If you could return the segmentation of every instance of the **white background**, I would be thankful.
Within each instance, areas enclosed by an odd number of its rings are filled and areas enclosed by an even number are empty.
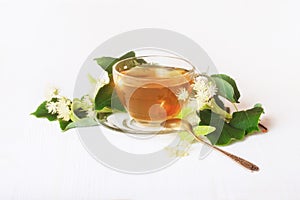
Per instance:
[[[116,1],[112,0],[102,1],[67,1],[22,1],[0,0],[0,89],[1,93],[0,162],[0,199],[225,199],[300,199],[299,187],[300,157],[299,107],[300,27],[300,6],[299,1],[283,0],[272,0],[182,1],[164,1],[160,0],[142,1]],[[242,109],[261,101],[267,111],[262,120],[270,129],[269,133],[249,137],[243,142],[224,148],[252,161],[262,167],[259,173],[250,173],[219,154],[213,152],[207,159],[198,161],[197,157],[199,148],[195,145],[196,150],[167,169],[152,174],[142,175],[131,175],[118,173],[102,166],[89,155],[81,144],[75,130],[61,134],[58,124],[36,119],[29,115],[44,98],[44,91],[47,86],[58,85],[66,96],[72,96],[75,81],[81,65],[92,50],[112,36],[129,30],[146,27],[167,28],[184,34],[202,46],[213,60],[220,72],[229,74],[236,79],[242,94]]]

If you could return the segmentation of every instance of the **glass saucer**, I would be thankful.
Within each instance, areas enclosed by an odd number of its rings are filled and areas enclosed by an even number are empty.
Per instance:
[[[125,133],[134,134],[140,134],[147,135],[173,133],[177,131],[166,129],[160,126],[143,125],[143,124],[137,122],[133,119],[130,117],[128,113],[120,112],[115,112],[105,118],[106,119],[99,120],[100,124],[101,124],[105,127],[113,130]]]

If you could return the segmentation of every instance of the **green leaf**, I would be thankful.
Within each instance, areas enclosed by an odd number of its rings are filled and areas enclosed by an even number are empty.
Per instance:
[[[66,127],[71,123],[72,123],[71,119],[70,121],[65,121],[61,119],[59,119],[59,121],[60,127],[62,131],[66,131],[67,130]]]
[[[216,129],[215,131],[207,135],[207,137],[211,142],[212,144],[221,145],[228,145],[231,141],[235,140],[239,140],[243,139],[245,135],[245,131],[234,127],[224,121],[225,120],[218,115],[218,114],[214,113],[209,110],[204,110],[199,112],[199,116],[201,120],[199,124],[200,125],[207,125],[215,127]]]
[[[136,59],[136,61],[140,64],[146,64],[147,62],[143,59]]]
[[[196,136],[202,136],[200,135],[204,136],[216,130],[215,129],[215,128],[211,126],[198,126],[194,128],[193,127],[194,133],[195,131]],[[192,142],[194,141],[194,136],[189,133],[185,131],[181,131],[183,132],[179,132],[178,134],[181,140],[184,140],[191,143]]]
[[[211,133],[216,130],[216,128],[211,126],[198,126],[193,129],[197,137],[198,136],[202,135],[204,136],[210,133]]]
[[[84,127],[96,126],[100,124],[99,123],[93,119],[91,118],[84,118],[82,119],[81,119],[75,122],[68,123],[66,127],[65,126],[64,131],[66,131],[73,128]]]
[[[262,104],[258,103],[253,106],[255,107],[262,107]]]
[[[216,82],[217,86],[220,91],[219,94],[222,96],[226,98],[230,101],[234,103],[239,103],[240,94],[235,81],[230,77],[224,74],[216,74],[211,76]],[[231,86],[232,90],[228,88],[231,88],[224,82],[226,82]],[[218,80],[220,79],[224,81],[222,81]],[[232,92],[233,89],[233,94]]]
[[[46,118],[50,121],[54,121],[57,120],[57,114],[54,114],[48,113],[48,111],[46,107],[47,101],[44,101],[37,109],[35,112],[31,113],[33,115],[38,118]]]
[[[112,103],[113,101],[113,105],[111,105],[112,107],[111,109],[123,112],[126,111],[125,107],[124,107],[119,98],[116,94],[112,94],[111,101]]]
[[[99,89],[99,90],[95,98],[95,110],[101,110],[105,107],[111,107],[111,103],[112,99],[111,99],[114,88],[114,82],[111,80],[112,78],[111,74],[110,76],[110,80],[109,84],[106,85]]]
[[[110,74],[112,73],[112,67],[118,60],[117,58],[107,57],[100,57],[102,58],[97,58],[95,59],[98,65],[100,66],[106,71]]]
[[[240,129],[245,130],[246,134],[248,134],[260,130],[258,126],[259,120],[261,115],[264,111],[262,107],[255,107],[253,108],[248,110],[235,112],[233,114],[231,122],[230,120],[230,125],[233,127]]]
[[[104,108],[98,111],[98,113],[111,113],[114,111],[112,109],[108,107],[104,107]]]
[[[258,126],[260,116],[264,111],[262,107],[254,107],[254,108],[243,111],[234,112],[230,121],[231,122],[227,122],[222,119],[221,116],[215,113],[210,110],[204,110],[199,112],[199,116],[201,120],[199,125],[209,125],[217,128],[215,131],[207,135],[208,139],[214,144],[219,145],[228,145],[231,141],[235,140],[239,140],[243,139],[245,135],[260,130]]]
[[[218,77],[212,77],[212,78],[214,81],[216,85],[218,90],[217,93],[218,95],[222,96],[231,102],[236,102],[234,98],[234,90],[232,86],[226,81]]]
[[[112,68],[114,64],[121,60],[133,57],[135,57],[135,52],[131,51],[118,58],[109,57],[105,57],[95,58],[95,59],[98,65],[102,67],[104,70],[108,72],[108,74],[112,74]]]
[[[127,53],[120,57],[119,60],[127,59],[128,58],[135,57],[135,52],[133,51],[131,51]]]
[[[190,114],[196,111],[193,110],[189,107],[185,107],[183,108],[182,108],[178,115],[175,117],[178,118],[182,119],[186,117]]]
[[[112,108],[111,107],[111,103],[114,102],[113,106],[113,110],[114,109],[121,111],[125,111],[125,109],[121,103],[117,95],[115,93],[113,96],[114,88],[115,84],[114,83],[111,76],[113,75],[110,75],[110,80],[109,84],[106,85],[99,89],[94,101],[95,101],[95,110],[100,111],[106,107]]]

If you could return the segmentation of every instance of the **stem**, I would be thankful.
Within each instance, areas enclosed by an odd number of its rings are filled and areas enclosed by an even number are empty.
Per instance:
[[[234,103],[232,103],[236,111],[238,111],[237,105]]]
[[[268,132],[268,128],[262,124],[260,123],[258,124],[261,129],[262,132],[264,133]]]
[[[211,102],[210,106],[212,111],[222,116],[226,119],[230,119],[232,118],[231,114],[227,112],[218,106],[218,105],[213,98],[212,100],[211,98]]]

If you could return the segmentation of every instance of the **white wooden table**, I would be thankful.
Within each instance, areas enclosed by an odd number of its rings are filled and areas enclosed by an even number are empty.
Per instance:
[[[0,199],[172,199],[299,199],[300,140],[299,125],[299,84],[299,54],[300,50],[299,1],[244,1],[184,1],[180,2],[155,0],[142,2],[137,0],[123,1],[98,1],[94,0],[82,1],[20,1],[0,0],[0,87],[1,91],[0,164]],[[154,27],[165,28],[180,32],[193,39],[202,46],[213,60],[220,72],[229,74],[237,80],[242,96],[242,108],[250,107],[258,102],[263,103],[266,113],[262,120],[270,129],[269,133],[250,137],[244,141],[224,148],[250,160],[262,167],[260,173],[250,173],[216,152],[203,160],[198,160],[199,146],[194,145],[190,156],[183,158],[170,167],[156,173],[143,175],[130,175],[113,171],[101,165],[90,156],[81,144],[75,130],[61,134],[58,125],[42,120],[38,120],[29,115],[44,98],[44,91],[47,86],[58,85],[66,96],[72,96],[76,76],[82,64],[91,51],[108,38],[121,32],[144,27]]]

